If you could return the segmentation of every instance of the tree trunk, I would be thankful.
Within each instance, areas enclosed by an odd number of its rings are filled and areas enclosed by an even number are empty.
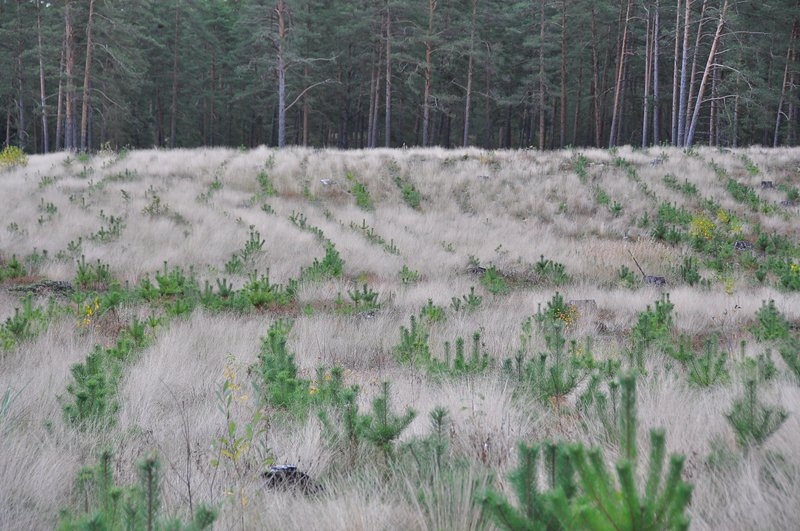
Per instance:
[[[599,72],[598,45],[597,40],[595,3],[591,1],[591,46],[593,77],[592,84],[594,121],[595,147],[599,148],[602,144],[601,92]]]
[[[539,59],[539,111],[538,134],[538,148],[540,151],[544,150],[545,144],[545,127],[546,97],[544,49],[545,27],[545,8],[546,0],[540,0],[540,26]]]
[[[92,37],[93,20],[95,0],[90,0],[88,18],[86,32],[87,38],[85,64],[83,87],[83,95],[81,121],[80,149],[84,152],[88,151],[90,146],[87,145],[88,125],[90,98],[90,86],[93,44]]]
[[[41,12],[41,0],[36,0],[37,18],[37,31],[39,70],[40,90],[41,119],[42,121],[42,147],[44,153],[49,153],[50,149],[49,142],[48,119],[47,112],[45,78],[43,62],[42,35]]]
[[[70,0],[65,0],[65,21],[66,55],[66,82],[65,119],[65,132],[64,149],[72,151],[76,149],[75,134],[74,97],[74,71],[76,59],[75,55],[74,28],[71,17],[71,9]]]
[[[181,0],[176,0],[175,13],[175,21],[173,59],[172,84],[172,99],[170,111],[170,132],[169,147],[174,149],[177,145],[177,123],[178,101],[178,78],[179,60],[180,38],[180,12]]]
[[[694,48],[692,52],[692,64],[689,72],[690,78],[688,88],[688,92],[686,110],[686,126],[688,129],[690,123],[694,100],[694,92],[696,83],[697,67],[697,63],[702,35],[703,26],[705,21],[705,16],[708,0],[704,0],[701,8],[699,21],[698,22]]]
[[[567,115],[567,49],[566,26],[566,20],[567,0],[562,0],[561,25],[561,72],[560,124],[560,148],[563,149],[566,143]]]
[[[647,147],[649,123],[649,101],[650,82],[652,70],[651,43],[651,36],[650,23],[651,19],[649,11],[646,26],[645,51],[645,74],[644,83],[643,106],[642,132],[641,141],[642,148]]]
[[[391,14],[389,10],[389,2],[386,0],[386,52],[385,91],[385,108],[384,125],[385,147],[391,147],[391,82],[392,84],[391,75]]]
[[[63,143],[63,122],[64,92],[65,62],[66,36],[62,40],[62,45],[60,54],[59,73],[59,79],[57,97],[56,133],[55,140],[55,151],[61,151]]]
[[[286,21],[286,6],[284,0],[278,0],[275,10],[277,21],[277,29],[278,33],[276,42],[277,52],[277,58],[278,96],[278,148],[285,148],[286,136],[286,91],[285,82],[286,68],[285,55]]]
[[[658,145],[660,141],[659,128],[660,128],[659,81],[659,37],[660,25],[659,0],[656,0],[655,5],[654,21],[653,40],[652,66],[653,88],[653,102],[652,107],[653,117],[652,121],[653,133],[653,145]]]
[[[686,119],[687,97],[687,66],[689,49],[690,24],[691,6],[692,0],[686,0],[683,32],[683,43],[681,59],[678,117],[677,130],[678,140],[677,144],[680,148],[685,146]]]
[[[713,67],[719,42],[724,24],[728,4],[728,0],[724,0],[720,13],[717,27],[701,81],[691,122],[685,141],[685,146],[691,146],[696,129],[701,105],[702,105],[705,88]]]
[[[462,147],[467,147],[469,138],[470,115],[470,111],[472,91],[474,52],[475,26],[478,0],[472,0],[472,13],[470,31],[470,45],[468,58],[465,103],[463,137]]]
[[[426,147],[429,145],[430,98],[431,88],[431,62],[432,48],[433,26],[436,4],[436,0],[428,0],[428,27],[425,45],[425,80],[423,106],[422,135],[422,145]]]
[[[671,116],[671,143],[674,147],[678,145],[678,119],[679,97],[679,55],[681,36],[681,27],[680,22],[681,16],[681,0],[677,0],[675,30],[675,37],[673,61],[673,72]]]
[[[632,4],[632,0],[628,0],[624,19],[622,36],[617,64],[617,72],[612,111],[612,120],[609,147],[615,147],[617,139],[617,131],[619,124],[620,116],[620,103],[623,86],[624,69],[627,51],[626,51],[631,8]]]
[[[583,68],[581,64],[578,71],[578,79],[577,90],[575,98],[575,109],[573,119],[572,135],[571,144],[575,147],[578,143],[578,139],[577,135],[579,127],[579,118],[581,115],[581,107],[583,76]],[[585,143],[584,139],[581,143]]]
[[[25,150],[27,141],[27,135],[25,117],[25,102],[24,67],[22,59],[23,44],[22,39],[22,19],[20,11],[21,0],[17,0],[16,33],[17,41],[16,46],[17,50],[16,57],[16,82],[18,91],[16,100],[17,114],[17,136],[18,148]]]
[[[792,32],[786,55],[786,63],[782,82],[780,95],[777,107],[776,118],[773,139],[773,147],[778,147],[779,143],[779,138],[781,119],[783,111],[783,106],[786,96],[787,86],[789,79],[790,66],[793,61],[794,45],[794,41],[797,30],[797,20],[793,25]]]

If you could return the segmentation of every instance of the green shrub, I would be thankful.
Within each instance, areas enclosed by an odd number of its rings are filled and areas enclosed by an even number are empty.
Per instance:
[[[139,485],[117,486],[113,476],[112,453],[104,450],[100,455],[99,462],[96,467],[85,467],[79,471],[76,484],[84,511],[74,514],[68,509],[61,510],[57,527],[58,531],[144,529],[148,530],[163,529],[184,529],[194,531],[200,531],[211,528],[216,518],[216,512],[202,505],[196,510],[193,520],[186,524],[175,518],[166,518],[161,513],[160,484],[161,480],[160,463],[156,457],[147,457],[138,463]]]
[[[0,168],[4,169],[7,168],[12,168],[18,166],[25,167],[28,163],[28,157],[23,150],[15,146],[9,146],[0,151]]]

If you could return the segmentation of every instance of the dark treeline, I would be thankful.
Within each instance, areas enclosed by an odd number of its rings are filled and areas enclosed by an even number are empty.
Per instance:
[[[799,1],[687,0],[363,0],[343,1],[321,0],[0,0],[0,105],[3,142],[33,152],[97,149],[102,146],[162,147],[300,145],[352,148],[411,145],[476,146],[491,148],[638,145],[797,145]]]

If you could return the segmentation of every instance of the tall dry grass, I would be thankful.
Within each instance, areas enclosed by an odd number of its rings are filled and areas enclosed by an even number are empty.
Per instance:
[[[211,314],[199,310],[158,330],[150,346],[126,370],[118,395],[120,408],[115,426],[99,433],[85,433],[67,426],[61,415],[71,365],[111,338],[103,329],[78,327],[76,314],[59,314],[37,338],[0,355],[0,390],[22,390],[0,425],[4,450],[0,455],[0,529],[53,528],[60,507],[76,505],[74,478],[80,467],[93,464],[100,447],[114,447],[117,481],[134,482],[136,460],[155,452],[162,460],[165,513],[185,516],[191,490],[193,503],[208,502],[220,510],[217,529],[476,529],[482,525],[476,498],[485,486],[487,466],[502,491],[511,493],[506,477],[516,464],[516,443],[555,438],[604,445],[611,458],[618,449],[604,441],[599,421],[561,414],[546,405],[516,396],[512,385],[496,375],[438,382],[396,361],[393,351],[403,325],[428,302],[445,307],[474,287],[484,300],[475,312],[454,314],[432,327],[430,344],[439,357],[445,342],[480,331],[484,348],[500,363],[518,348],[522,321],[548,302],[557,289],[568,299],[594,299],[597,310],[581,317],[569,332],[578,341],[593,335],[596,357],[620,358],[637,315],[661,296],[657,288],[624,289],[616,276],[622,265],[636,271],[629,251],[649,274],[666,276],[675,310],[675,333],[699,338],[715,333],[734,359],[746,339],[745,356],[757,356],[765,348],[752,341],[749,328],[763,300],[771,299],[792,322],[800,322],[800,295],[756,284],[751,275],[713,276],[706,291],[682,285],[675,269],[691,249],[655,243],[636,221],[666,200],[696,211],[697,202],[663,185],[668,173],[747,221],[797,240],[797,209],[784,209],[774,216],[750,211],[732,199],[708,163],[713,160],[739,181],[756,187],[762,179],[797,187],[800,151],[753,148],[725,153],[699,147],[696,157],[675,149],[621,150],[616,154],[635,165],[641,182],[628,179],[607,150],[586,150],[589,180],[583,183],[572,169],[577,150],[548,153],[428,149],[352,151],[207,149],[97,154],[84,164],[67,153],[32,157],[28,166],[0,174],[0,260],[47,250],[48,259],[28,266],[33,277],[72,281],[76,255],[58,254],[80,238],[86,262],[106,262],[117,280],[134,283],[167,264],[193,270],[201,282],[226,276],[238,287],[247,277],[224,274],[225,263],[247,240],[251,225],[266,243],[251,265],[283,283],[325,253],[321,241],[289,222],[289,216],[300,211],[334,243],[345,262],[345,278],[300,285],[300,307],[288,343],[303,376],[311,378],[317,366],[344,366],[347,383],[361,386],[360,405],[366,411],[384,379],[391,381],[394,408],[412,407],[419,413],[402,440],[428,434],[427,414],[438,405],[451,412],[450,452],[473,463],[465,484],[424,486],[444,501],[431,512],[420,504],[412,478],[387,486],[384,469],[367,467],[355,479],[342,472],[341,457],[331,452],[317,418],[271,425],[262,443],[279,462],[295,463],[325,485],[327,493],[314,499],[263,490],[254,469],[241,478],[211,466],[212,446],[226,426],[215,399],[227,360],[235,359],[243,382],[269,326],[279,316]],[[687,455],[686,478],[696,485],[690,511],[695,529],[792,529],[800,520],[800,452],[793,442],[800,438],[798,385],[784,372],[764,389],[764,400],[784,407],[791,417],[766,445],[726,469],[712,469],[705,462],[716,439],[733,448],[733,434],[724,416],[742,383],[700,391],[668,369],[669,361],[655,356],[639,386],[640,443],[646,445],[648,427],[665,426],[669,450]],[[527,285],[506,295],[490,295],[467,269],[471,259],[520,279],[541,256],[564,264],[573,281],[563,286]],[[365,281],[378,293],[383,307],[372,316],[333,313],[334,300]],[[103,224],[99,211],[125,219],[121,237],[108,243],[89,239]],[[376,208],[368,212],[355,207],[347,172],[366,185]],[[12,281],[0,284],[0,322],[12,314],[20,299]],[[393,177],[414,185],[423,198],[419,211],[407,207]],[[392,255],[350,226],[368,225],[400,251]],[[594,200],[598,186],[623,207],[618,217]],[[259,198],[258,173],[266,171],[278,195]],[[41,203],[53,203],[59,209],[53,220],[39,223]],[[249,501],[245,508],[227,493],[241,481]],[[398,274],[403,265],[419,273],[419,281],[403,285]],[[157,195],[165,211],[155,217],[144,212]],[[147,307],[123,308],[123,318],[148,315]],[[761,168],[757,177],[744,171],[742,154]],[[773,189],[758,192],[773,203],[781,199]],[[534,335],[534,350],[544,349],[544,338]]]

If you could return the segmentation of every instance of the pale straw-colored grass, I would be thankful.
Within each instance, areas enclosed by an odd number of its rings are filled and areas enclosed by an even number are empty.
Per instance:
[[[752,211],[732,198],[710,164],[711,160],[772,204],[785,198],[781,190],[759,190],[760,180],[797,187],[800,151],[754,147],[727,153],[699,147],[695,155],[671,148],[620,149],[615,153],[594,149],[554,152],[421,149],[345,151],[301,149],[238,151],[224,148],[97,154],[85,163],[66,153],[31,157],[29,166],[0,173],[0,261],[48,250],[45,262],[26,265],[34,279],[73,280],[78,257],[108,264],[115,279],[132,284],[167,267],[193,271],[201,284],[225,278],[239,288],[253,269],[284,284],[325,254],[325,243],[288,220],[300,212],[334,244],[345,263],[343,278],[301,283],[288,345],[303,378],[313,378],[317,367],[343,366],[346,385],[358,385],[360,411],[368,412],[384,381],[390,381],[393,409],[413,408],[419,414],[401,438],[402,444],[430,434],[429,412],[438,405],[449,410],[449,452],[471,463],[467,475],[450,485],[422,485],[426,497],[441,500],[431,511],[421,504],[411,471],[400,472],[390,483],[379,459],[351,478],[315,415],[295,421],[275,415],[243,475],[210,464],[227,425],[216,398],[227,362],[233,364],[244,390],[269,326],[284,313],[216,314],[199,310],[155,330],[150,343],[126,368],[116,397],[120,407],[114,425],[94,434],[68,426],[61,415],[72,364],[83,361],[94,345],[113,342],[113,319],[79,327],[76,304],[61,298],[60,305],[71,309],[55,317],[40,336],[0,355],[0,392],[22,390],[0,425],[4,449],[0,461],[0,529],[53,528],[60,507],[76,507],[75,476],[80,467],[93,465],[101,447],[114,448],[116,481],[134,483],[136,461],[155,452],[162,459],[164,512],[186,517],[190,489],[193,504],[210,503],[221,511],[216,528],[287,529],[480,529],[478,502],[490,469],[501,492],[512,494],[507,475],[517,464],[516,445],[553,438],[602,445],[609,460],[618,454],[598,419],[581,417],[573,409],[585,381],[565,400],[566,412],[530,398],[499,372],[459,379],[431,378],[418,369],[398,364],[394,353],[401,331],[428,301],[446,309],[447,319],[430,327],[431,355],[443,360],[444,344],[463,337],[469,350],[474,332],[496,365],[513,356],[520,345],[521,324],[560,292],[566,300],[594,300],[565,331],[578,345],[591,335],[596,359],[622,359],[638,314],[661,298],[663,291],[652,287],[624,288],[617,275],[624,265],[639,277],[631,253],[648,275],[665,275],[674,312],[674,334],[690,337],[697,346],[713,334],[733,361],[762,354],[767,346],[754,342],[750,328],[763,301],[771,299],[790,321],[800,322],[800,295],[757,284],[748,270],[722,275],[700,268],[711,283],[707,290],[682,284],[678,268],[692,248],[655,243],[639,221],[667,201],[698,214],[702,198],[712,198],[742,221],[745,240],[755,225],[797,241],[798,211],[782,208],[772,215]],[[638,381],[640,455],[647,456],[650,427],[666,427],[668,451],[686,455],[685,478],[696,485],[690,510],[694,529],[789,529],[797,526],[800,509],[800,454],[795,443],[800,436],[800,391],[776,353],[772,354],[781,374],[761,390],[762,401],[786,408],[790,418],[765,445],[742,456],[724,416],[743,389],[740,379],[705,390],[691,385],[677,363],[654,353],[645,361],[649,373]],[[270,455],[279,462],[294,463],[324,484],[325,493],[315,499],[262,489],[257,460]],[[336,300],[349,301],[348,292],[365,284],[379,294],[379,311],[352,315],[334,312]],[[477,260],[482,267],[494,266],[511,279],[511,293],[492,296],[468,267]],[[265,243],[241,275],[225,273],[225,263],[243,248],[252,227]],[[557,287],[531,274],[541,256],[563,264],[572,281]],[[125,219],[120,238],[105,242],[89,239],[104,225],[99,211]],[[22,295],[9,289],[21,280],[0,284],[0,323],[12,315]],[[716,439],[741,457],[717,469],[706,463]],[[348,174],[367,187],[375,208],[366,211],[356,207]],[[473,287],[484,302],[472,312],[454,312],[449,306]],[[393,177],[414,185],[421,195],[420,210],[407,207]],[[664,185],[667,173],[696,185],[700,196],[691,198]],[[155,311],[142,304],[120,308],[119,323]],[[231,413],[238,423],[246,422],[255,404],[252,394]],[[598,188],[623,207],[618,216],[595,200]],[[260,195],[257,174],[265,172],[278,195]],[[397,255],[368,239],[361,224],[397,248]],[[588,159],[586,183],[572,169],[579,153]],[[398,273],[404,265],[420,274],[418,282],[402,284]],[[638,183],[615,163],[616,156],[634,164]],[[532,354],[545,351],[544,337],[534,326]],[[158,216],[145,213],[156,195],[164,208]],[[58,208],[51,221],[38,209],[49,202]],[[240,486],[250,499],[245,508],[232,492]],[[757,176],[747,173],[742,154],[759,167]],[[66,245],[82,240],[80,254],[68,254]],[[358,457],[370,462],[374,456],[364,450]]]

